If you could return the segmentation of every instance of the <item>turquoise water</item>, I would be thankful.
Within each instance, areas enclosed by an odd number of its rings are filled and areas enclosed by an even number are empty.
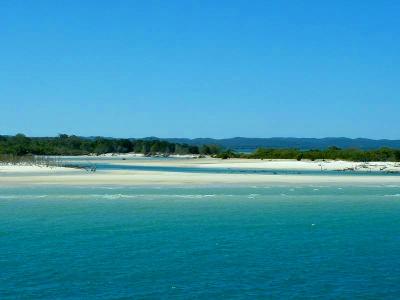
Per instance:
[[[400,186],[347,187],[288,186],[284,187],[134,188],[90,187],[82,188],[68,187],[0,188],[0,299],[322,299],[398,299],[400,292]]]

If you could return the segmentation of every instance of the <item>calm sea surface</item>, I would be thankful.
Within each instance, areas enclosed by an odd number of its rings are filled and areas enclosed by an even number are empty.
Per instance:
[[[144,188],[70,187],[0,188],[0,299],[398,299],[400,295],[400,186],[348,187],[288,186],[284,187]]]

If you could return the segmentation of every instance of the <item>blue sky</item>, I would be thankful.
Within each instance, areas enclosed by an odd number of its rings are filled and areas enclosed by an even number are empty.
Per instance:
[[[129,137],[157,136],[164,137],[268,137],[277,136],[310,137],[340,136],[400,139],[400,17],[400,1],[135,1],[29,1],[1,0],[0,5],[0,134],[23,133],[36,136],[55,135],[59,133]]]

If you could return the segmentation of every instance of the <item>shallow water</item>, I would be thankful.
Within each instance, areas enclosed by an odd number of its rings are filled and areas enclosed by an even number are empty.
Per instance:
[[[327,175],[350,176],[400,176],[400,173],[396,172],[388,173],[390,172],[372,171],[367,171],[359,170],[355,171],[331,170],[300,170],[264,168],[232,168],[192,167],[157,166],[131,165],[121,165],[113,163],[112,164],[100,163],[95,164],[97,170],[122,170],[145,171],[177,172],[180,173],[198,173],[221,174],[254,174],[294,175]]]
[[[239,299],[250,298],[286,299],[335,298],[348,299],[396,299],[400,293],[400,234],[400,186],[359,187],[317,186],[293,186],[282,187],[194,187],[190,188],[90,187],[58,187],[0,188],[0,299],[75,299],[79,298],[108,299],[134,298],[145,299],[169,298],[174,299]]]
[[[307,170],[285,169],[263,168],[251,168],[205,167],[168,166],[156,165],[149,165],[121,164],[121,158],[116,156],[114,157],[85,157],[85,159],[72,157],[62,157],[63,162],[79,165],[94,167],[100,171],[114,170],[149,171],[171,172],[186,173],[198,173],[221,174],[251,174],[298,175],[322,175],[355,176],[400,176],[400,172],[374,171],[365,169],[351,170],[327,170],[323,169],[319,170]],[[159,161],[182,160],[182,158],[170,157],[136,157],[127,159],[132,162],[155,161]],[[188,160],[191,158],[185,158]]]

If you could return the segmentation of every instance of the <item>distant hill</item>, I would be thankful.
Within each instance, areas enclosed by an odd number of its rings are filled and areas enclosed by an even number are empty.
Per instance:
[[[384,139],[378,140],[363,138],[354,139],[341,137],[315,138],[286,138],[282,137],[266,138],[254,138],[237,137],[233,138],[223,139],[201,138],[190,139],[184,138],[164,138],[159,140],[164,140],[175,143],[184,143],[192,145],[215,144],[227,148],[242,152],[250,152],[259,147],[272,148],[296,148],[301,150],[318,149],[325,149],[329,147],[334,146],[341,148],[356,148],[366,150],[377,149],[383,147],[397,148],[400,149],[400,140],[390,140]],[[148,139],[159,139],[156,137],[145,138]]]

